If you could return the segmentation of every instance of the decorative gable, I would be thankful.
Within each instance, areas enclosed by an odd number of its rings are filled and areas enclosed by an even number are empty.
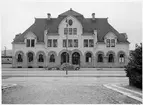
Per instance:
[[[112,32],[108,32],[104,37],[104,42],[106,42],[106,39],[115,39],[115,42],[117,42],[117,36]]]
[[[27,32],[25,36],[23,37],[26,39],[36,39],[37,38],[35,34],[32,32]]]
[[[81,34],[79,35],[81,35],[83,31],[83,29],[82,31],[83,27],[79,20],[75,19],[77,18],[73,16],[68,16],[64,18],[60,23],[58,27],[59,31],[58,29],[59,35],[61,33],[63,36],[64,32],[64,28],[76,28],[77,30],[77,35]]]

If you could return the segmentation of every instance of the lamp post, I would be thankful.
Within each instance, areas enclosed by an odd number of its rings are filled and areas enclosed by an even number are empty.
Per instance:
[[[68,60],[68,20],[66,18],[66,26],[67,30],[66,35],[66,75],[68,75],[68,70],[67,66]]]

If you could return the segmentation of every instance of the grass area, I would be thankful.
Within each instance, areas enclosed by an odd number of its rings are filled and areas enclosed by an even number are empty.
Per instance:
[[[126,85],[122,87],[135,91],[142,93],[142,90],[139,88],[133,86],[127,85]]]

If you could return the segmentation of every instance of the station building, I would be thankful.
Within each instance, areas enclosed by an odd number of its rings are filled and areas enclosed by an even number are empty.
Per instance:
[[[21,34],[16,35],[12,43],[12,56],[13,60],[12,63],[13,67],[58,67],[64,63],[68,62],[74,65],[80,65],[80,67],[87,68],[87,67],[94,68],[119,67],[123,67],[128,64],[129,49],[129,45],[128,38],[126,33],[120,33],[110,25],[107,18],[96,18],[95,13],[92,13],[91,18],[86,18],[81,14],[71,9],[61,14],[56,18],[52,18],[50,13],[47,14],[47,18],[35,18],[35,22],[26,30]]]

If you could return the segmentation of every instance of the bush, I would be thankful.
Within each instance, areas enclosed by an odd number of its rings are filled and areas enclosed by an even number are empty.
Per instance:
[[[136,45],[136,47],[134,51],[131,51],[129,60],[130,60],[128,64],[125,68],[125,69],[127,76],[128,78],[129,76],[129,85],[137,87],[142,89],[142,44],[138,45]]]

